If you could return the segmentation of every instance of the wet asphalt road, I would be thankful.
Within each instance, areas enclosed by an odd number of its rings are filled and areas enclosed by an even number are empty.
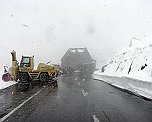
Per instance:
[[[152,101],[148,101],[141,98],[125,92],[121,90],[115,88],[101,81],[91,79],[91,77],[85,77],[75,74],[70,76],[61,76],[58,80],[58,88],[53,84],[46,84],[24,85],[18,84],[6,90],[0,91],[0,112],[1,118],[5,116],[16,107],[21,104],[36,93],[38,93],[24,104],[5,120],[9,122],[152,122]]]

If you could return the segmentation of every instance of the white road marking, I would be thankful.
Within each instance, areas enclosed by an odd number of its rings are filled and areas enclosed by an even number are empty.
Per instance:
[[[76,82],[78,83],[79,86],[80,84],[80,82]]]
[[[83,90],[82,89],[83,96],[87,96],[88,94],[88,92],[86,92]]]
[[[100,122],[98,118],[97,119],[96,115],[92,115],[92,116],[94,120],[94,122]]]
[[[75,79],[77,82],[78,77],[76,77]]]
[[[82,80],[85,81],[85,79]]]
[[[32,98],[40,93],[45,87],[43,88],[33,95],[26,100],[18,106],[15,108],[10,112],[2,118],[1,117],[0,122],[2,122],[8,118],[9,117],[20,108],[27,102],[32,99]]]

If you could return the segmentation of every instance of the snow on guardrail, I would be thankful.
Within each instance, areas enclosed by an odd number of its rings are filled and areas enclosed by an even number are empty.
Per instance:
[[[113,76],[109,76],[101,73],[97,71],[93,74],[94,79],[102,80],[103,81],[116,87],[130,91],[137,95],[139,95],[145,97],[149,99],[152,99],[152,82],[139,80],[127,77],[121,76],[123,77]]]

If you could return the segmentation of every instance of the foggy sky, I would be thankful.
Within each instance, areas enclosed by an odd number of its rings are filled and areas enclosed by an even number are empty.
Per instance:
[[[58,63],[66,51],[70,47],[87,47],[93,58],[97,60],[98,66],[101,66],[110,58],[116,53],[116,51],[128,46],[130,41],[134,37],[141,39],[151,35],[152,29],[152,0],[0,0],[0,66],[1,67],[4,65],[11,65],[11,57],[10,53],[13,49],[17,51],[17,57],[20,62],[21,55],[35,55],[36,66],[38,62],[46,62],[50,61],[53,63]]]

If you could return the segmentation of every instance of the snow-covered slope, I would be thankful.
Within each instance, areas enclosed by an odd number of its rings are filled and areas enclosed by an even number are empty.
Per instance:
[[[135,39],[133,39],[130,43],[128,48],[126,48],[120,51],[105,65],[102,69],[106,75],[119,76],[125,76],[134,78],[146,81],[151,81],[152,83],[152,43],[150,42],[145,41],[143,42],[139,40]]]
[[[132,92],[137,95],[145,97],[149,99],[152,99],[152,43],[149,41],[145,41],[143,42],[134,38],[130,43],[128,47],[118,52],[106,65],[102,67],[102,69],[95,72],[94,72],[93,76],[95,80],[96,79],[106,82],[108,82],[107,83],[120,88],[123,89],[125,89]]]

